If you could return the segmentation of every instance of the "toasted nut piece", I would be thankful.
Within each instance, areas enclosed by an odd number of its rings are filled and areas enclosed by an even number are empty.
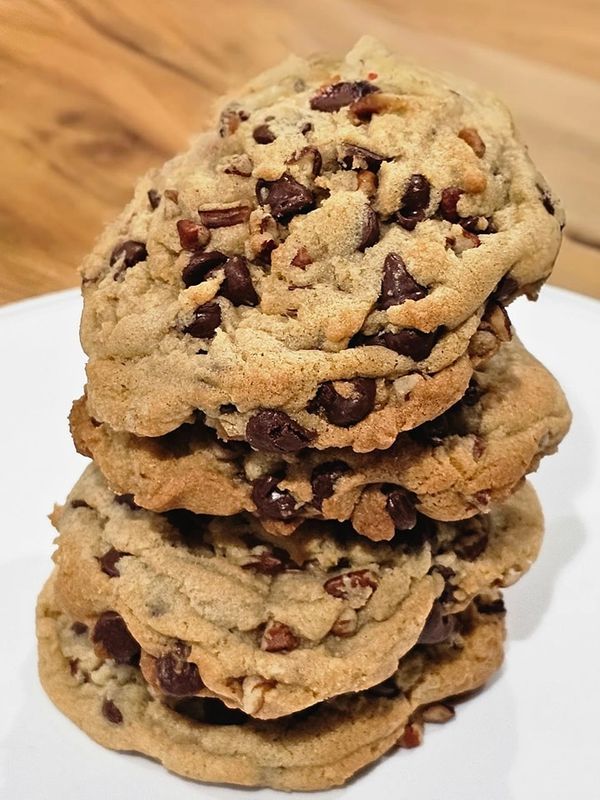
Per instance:
[[[423,722],[439,724],[445,723],[455,717],[455,711],[452,706],[442,703],[436,703],[424,708],[421,713],[421,717]]]

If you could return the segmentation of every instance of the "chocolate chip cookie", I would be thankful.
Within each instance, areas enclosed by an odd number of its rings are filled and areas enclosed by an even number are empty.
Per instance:
[[[504,632],[502,606],[498,599],[479,601],[456,618],[453,631],[445,642],[418,646],[402,659],[391,679],[371,690],[320,703],[308,711],[273,721],[260,721],[227,707],[217,699],[164,695],[147,682],[137,665],[140,651],[124,660],[104,656],[87,625],[67,614],[56,599],[52,578],[39,596],[37,615],[40,678],[46,691],[56,706],[93,739],[111,749],[141,752],[158,760],[169,770],[189,778],[206,781],[293,790],[317,790],[341,784],[395,745],[409,747],[420,743],[423,721],[445,721],[453,715],[453,707],[440,701],[477,688],[490,678],[502,661]]]
[[[248,441],[254,449],[282,456],[306,448],[350,447],[361,453],[390,446],[398,434],[440,414],[464,394],[476,359],[489,355],[490,328],[502,334],[501,306],[522,292],[533,298],[550,271],[559,246],[563,213],[516,134],[509,113],[496,98],[465,83],[403,64],[372,40],[364,39],[341,61],[291,59],[252,82],[222,107],[216,132],[200,136],[190,150],[144,178],[121,216],[107,228],[82,267],[84,309],[80,336],[87,354],[88,400],[91,415],[114,430],[159,437],[200,416],[224,438]]]
[[[59,533],[57,554],[57,593],[65,610],[88,624],[104,654],[127,659],[134,638],[148,655],[142,669],[174,671],[190,696],[208,690],[228,704],[264,720],[292,713],[338,694],[365,689],[389,677],[404,654],[419,641],[433,641],[446,630],[448,615],[464,609],[473,598],[492,587],[511,584],[526,571],[537,555],[542,535],[542,515],[533,490],[524,485],[510,500],[487,515],[458,523],[433,523],[421,516],[410,529],[398,533],[392,542],[372,543],[338,522],[307,521],[289,538],[276,537],[265,531],[254,517],[199,517],[183,510],[160,515],[134,507],[129,497],[114,496],[96,467],[90,466],[73,490],[66,505],[52,516]]]
[[[107,425],[91,419],[84,398],[76,402],[71,413],[71,427],[78,451],[93,458],[117,493],[132,494],[136,504],[158,512],[180,507],[202,514],[231,515],[245,510],[260,516],[263,526],[277,535],[288,535],[306,518],[350,520],[355,530],[373,540],[392,539],[398,524],[396,507],[402,503],[408,516],[399,526],[415,523],[417,512],[445,521],[469,517],[506,498],[527,472],[534,470],[543,455],[553,452],[569,427],[570,411],[556,379],[516,341],[503,345],[499,352],[476,371],[464,397],[443,416],[409,433],[401,434],[389,450],[360,455],[347,448],[282,455],[258,453],[242,442],[222,442],[203,422],[184,426],[166,436],[149,439],[114,431]]]

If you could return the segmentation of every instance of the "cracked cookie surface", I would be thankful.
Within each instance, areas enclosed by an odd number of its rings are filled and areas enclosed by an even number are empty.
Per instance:
[[[97,742],[111,749],[137,751],[159,760],[167,769],[186,777],[202,781],[295,790],[323,789],[344,783],[357,771],[376,760],[395,745],[404,743],[409,732],[414,745],[414,730],[420,719],[436,719],[436,711],[449,709],[438,701],[467,692],[484,684],[500,666],[503,655],[504,625],[500,602],[472,606],[458,619],[457,634],[447,643],[417,647],[400,661],[396,674],[378,690],[348,695],[316,705],[311,711],[274,721],[259,721],[229,709],[213,698],[183,699],[172,707],[146,683],[138,667],[98,656],[86,625],[65,613],[55,597],[52,577],[40,595],[37,610],[38,659],[41,682],[51,699],[60,710]]]
[[[290,533],[306,518],[350,520],[356,531],[376,541],[394,537],[393,492],[404,492],[404,501],[421,513],[439,520],[462,519],[487,509],[507,497],[527,472],[534,470],[542,456],[553,452],[569,428],[570,408],[555,378],[516,341],[504,344],[496,355],[475,372],[466,396],[442,417],[399,437],[390,449],[357,456],[351,449],[307,450],[299,455],[280,456],[254,452],[247,444],[222,442],[204,424],[186,425],[166,437],[144,438],[112,430],[108,425],[91,420],[84,398],[75,403],[71,416],[71,427],[78,451],[93,458],[117,493],[132,495],[139,506],[160,512],[179,507],[203,514],[230,515],[246,510],[261,517],[262,524],[278,536]]]
[[[542,535],[542,516],[533,488],[524,485],[510,500],[487,515],[460,523],[431,523],[422,516],[413,529],[398,534],[392,542],[373,543],[337,523],[307,521],[292,537],[272,537],[253,517],[205,518],[181,511],[160,515],[130,506],[130,498],[115,497],[96,468],[91,465],[73,490],[66,505],[52,515],[58,534],[56,593],[65,608],[98,632],[99,642],[105,641],[104,631],[125,626],[149,657],[141,664],[150,676],[157,666],[191,679],[194,695],[207,689],[229,705],[265,719],[290,714],[333,696],[374,686],[394,672],[399,658],[418,642],[443,632],[449,614],[463,610],[474,597],[493,587],[514,583],[536,558]]]
[[[88,357],[88,396],[92,415],[115,429],[149,437],[166,434],[201,412],[222,437],[247,440],[258,450],[280,453],[310,447],[351,447],[361,452],[388,447],[398,434],[440,414],[465,391],[472,368],[468,355],[491,297],[505,303],[521,292],[533,296],[550,271],[559,246],[563,214],[514,131],[510,115],[496,98],[457,80],[403,65],[372,40],[364,39],[340,62],[293,59],[252,82],[222,110],[219,133],[202,135],[189,151],[142,179],[131,203],[103,235],[82,268],[84,307],[81,336]]]

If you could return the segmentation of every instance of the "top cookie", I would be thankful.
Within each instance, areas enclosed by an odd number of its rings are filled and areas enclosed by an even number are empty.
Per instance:
[[[562,214],[515,133],[509,113],[495,97],[454,79],[401,64],[374,41],[365,38],[340,62],[292,58],[248,85],[221,113],[218,133],[206,133],[185,153],[142,179],[131,203],[103,235],[82,268],[84,304],[81,338],[88,357],[88,397],[92,415],[115,429],[158,437],[192,419],[198,409],[223,438],[245,439],[259,449],[289,452],[303,447],[350,446],[362,451],[389,446],[397,434],[441,413],[465,391],[471,369],[468,353],[480,358],[481,342],[472,343],[490,297],[506,302],[523,291],[532,297],[550,271],[559,246]]]

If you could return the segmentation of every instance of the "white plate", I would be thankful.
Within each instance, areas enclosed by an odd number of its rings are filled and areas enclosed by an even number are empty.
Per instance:
[[[510,311],[523,342],[553,370],[565,388],[574,412],[574,427],[557,456],[545,460],[534,479],[547,513],[547,538],[540,559],[523,581],[507,591],[509,637],[508,660],[499,677],[477,699],[460,707],[456,720],[445,726],[428,726],[425,745],[417,750],[396,752],[344,789],[316,795],[354,799],[366,797],[419,800],[589,800],[599,797],[600,771],[598,751],[600,724],[600,534],[596,515],[600,484],[600,377],[599,373],[600,303],[561,290],[546,288],[536,306],[520,300]],[[107,751],[90,740],[50,705],[37,682],[33,624],[35,597],[50,568],[53,532],[46,517],[54,501],[62,501],[86,462],[72,451],[66,420],[71,400],[81,393],[84,362],[76,339],[80,297],[72,290],[0,309],[0,477],[2,545],[0,549],[0,684],[2,688],[0,731],[3,747],[0,795],[8,800],[130,800],[131,796],[165,800],[231,800],[248,796],[243,790],[200,785],[171,776],[151,760]],[[255,793],[265,800],[280,794],[264,789]]]

